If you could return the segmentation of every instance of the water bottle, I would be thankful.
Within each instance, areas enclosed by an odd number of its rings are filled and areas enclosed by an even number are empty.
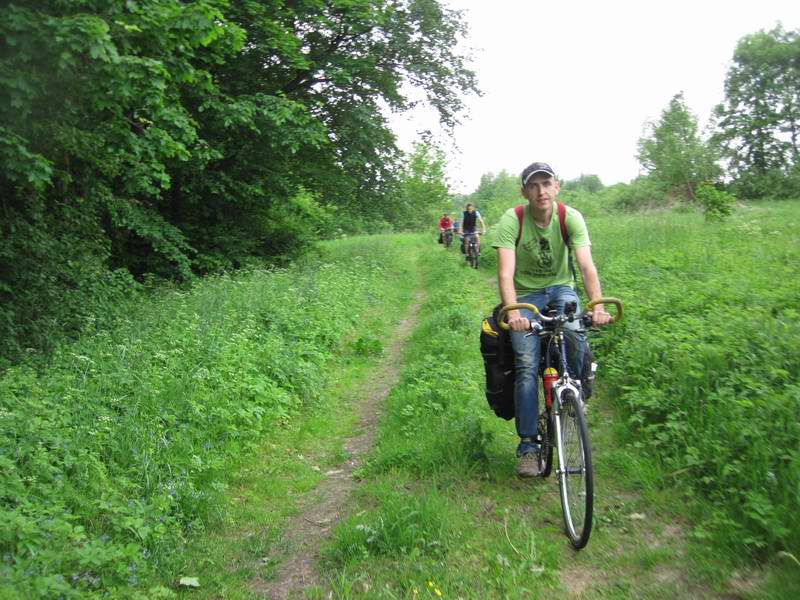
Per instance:
[[[546,404],[549,409],[552,405],[552,390],[553,386],[559,377],[557,370],[555,368],[549,367],[544,370],[543,377],[543,384]]]

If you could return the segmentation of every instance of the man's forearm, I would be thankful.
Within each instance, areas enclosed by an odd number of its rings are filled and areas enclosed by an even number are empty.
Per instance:
[[[589,301],[595,300],[602,297],[602,292],[597,269],[593,267],[582,273],[584,285]],[[603,309],[603,305],[597,305],[598,308]]]
[[[515,287],[513,281],[513,277],[501,276],[498,279],[498,285],[502,303],[504,306],[518,302]]]

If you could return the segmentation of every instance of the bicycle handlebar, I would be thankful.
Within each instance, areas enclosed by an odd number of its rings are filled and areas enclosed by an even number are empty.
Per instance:
[[[545,322],[557,321],[558,317],[549,317],[542,314],[535,305],[524,303],[515,303],[503,306],[498,314],[498,325],[505,330],[510,330],[510,326],[505,321],[506,313],[512,310],[525,309],[531,310],[535,316]],[[575,318],[581,319],[589,313],[594,306],[598,304],[613,304],[616,308],[616,313],[610,322],[615,324],[622,318],[623,312],[623,306],[621,301],[616,298],[609,297],[607,298],[600,298],[588,303],[583,314]]]

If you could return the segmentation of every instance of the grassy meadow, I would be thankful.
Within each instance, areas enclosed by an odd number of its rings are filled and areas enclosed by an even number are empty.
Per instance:
[[[800,516],[800,391],[799,202],[742,206],[726,222],[706,223],[700,214],[676,210],[612,216],[586,211],[604,291],[625,301],[625,320],[590,337],[601,370],[589,413],[597,474],[595,525],[588,547],[576,555],[563,535],[556,481],[519,481],[514,474],[516,438],[513,424],[494,417],[483,396],[483,367],[478,347],[479,322],[497,302],[493,252],[485,242],[481,270],[469,269],[455,246],[448,251],[427,236],[377,236],[327,242],[290,269],[248,272],[205,280],[190,290],[166,290],[120,316],[115,327],[62,347],[42,371],[13,368],[0,377],[0,468],[3,523],[0,598],[252,598],[247,580],[271,577],[285,556],[283,529],[300,502],[343,457],[342,439],[358,425],[350,408],[355,390],[368,382],[393,327],[417,291],[425,293],[417,324],[405,349],[400,380],[388,395],[375,447],[356,474],[359,482],[346,515],[321,549],[321,583],[291,598],[565,598],[598,599],[795,598],[800,594]],[[176,586],[180,576],[199,576],[199,590]]]
[[[800,358],[798,315],[798,202],[742,207],[725,223],[708,223],[695,212],[677,211],[589,218],[595,254],[607,294],[621,297],[627,306],[624,322],[591,338],[601,366],[599,393],[589,417],[596,448],[597,489],[596,526],[588,549],[575,556],[561,534],[560,510],[553,482],[537,486],[514,479],[514,426],[494,418],[482,397],[482,368],[476,342],[479,320],[498,300],[490,279],[495,264],[486,244],[481,272],[466,270],[458,255],[443,263],[435,254],[422,260],[430,291],[419,328],[409,347],[403,378],[388,400],[388,412],[355,507],[325,548],[325,564],[334,598],[523,597],[546,594],[561,598],[719,598],[794,598],[800,591],[800,574],[792,557],[797,555],[800,458],[798,453],[800,397],[796,383]]]
[[[610,366],[604,375],[608,396],[617,406],[624,436],[649,455],[657,457],[665,486],[681,489],[681,501],[703,498],[705,515],[692,532],[697,538],[713,537],[715,541],[749,557],[769,557],[782,549],[800,555],[800,516],[797,511],[800,482],[800,284],[800,206],[796,201],[743,207],[724,223],[706,223],[695,213],[671,212],[590,220],[593,237],[598,241],[595,254],[606,288],[626,300],[628,311],[624,323],[605,338],[613,347],[600,347]]]
[[[0,379],[0,488],[3,494],[0,575],[0,598],[170,597],[186,543],[224,519],[231,475],[269,439],[291,425],[299,415],[316,410],[332,370],[344,356],[367,354],[380,345],[376,331],[362,328],[361,319],[406,301],[412,281],[410,242],[378,236],[325,244],[294,267],[283,270],[257,270],[205,280],[189,290],[164,291],[117,318],[116,326],[60,348],[42,373],[25,368],[9,368]]]

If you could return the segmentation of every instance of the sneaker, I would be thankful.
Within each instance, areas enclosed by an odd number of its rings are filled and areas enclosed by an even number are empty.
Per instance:
[[[517,471],[518,476],[523,477],[535,477],[539,476],[539,462],[537,454],[533,452],[524,453],[518,460]]]

